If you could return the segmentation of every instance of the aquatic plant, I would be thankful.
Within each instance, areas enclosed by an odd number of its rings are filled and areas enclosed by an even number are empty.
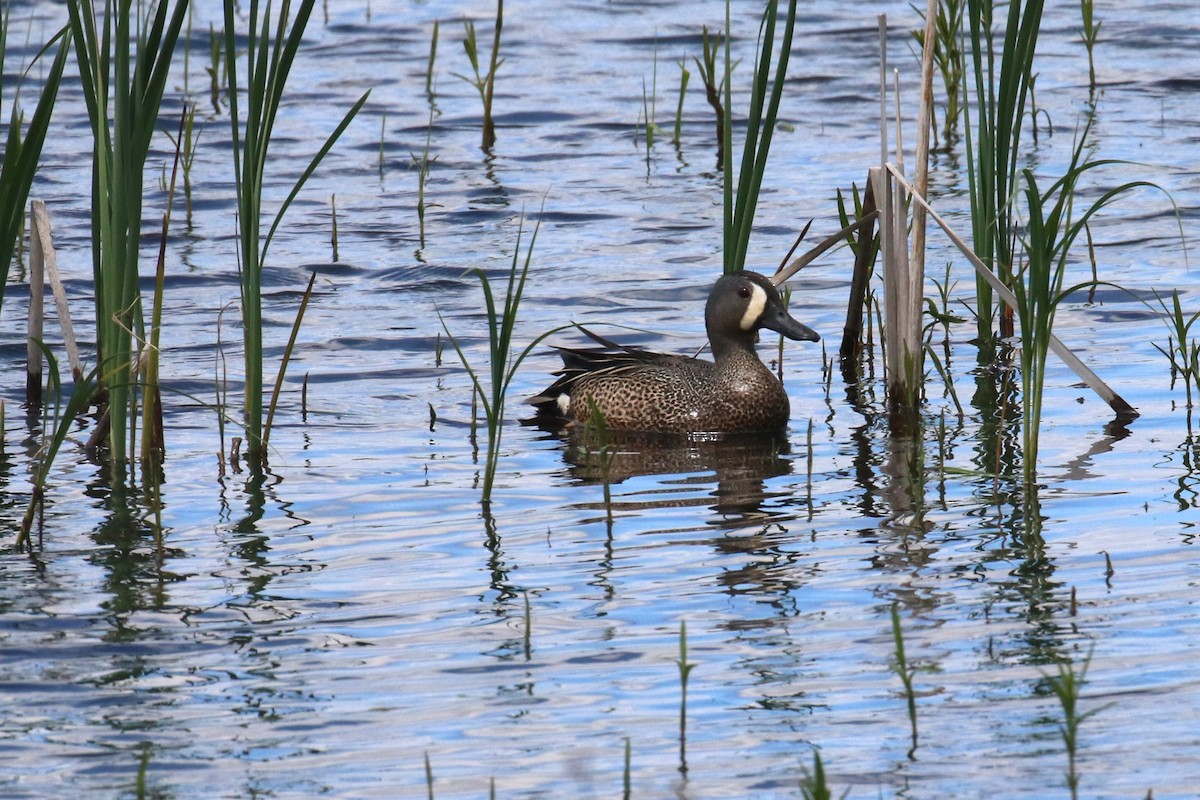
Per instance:
[[[1089,68],[1089,90],[1094,94],[1096,86],[1096,78],[1094,54],[1094,50],[1098,40],[1098,34],[1102,23],[1095,20],[1093,4],[1093,0],[1080,0],[1082,27],[1080,38],[1087,51]]]
[[[911,746],[908,752],[909,758],[913,757],[918,744],[918,729],[913,677],[916,669],[909,666],[906,656],[903,636],[897,603],[893,602],[891,608],[891,621],[893,637],[895,648],[895,655],[892,667],[900,678],[904,687],[910,727]]]
[[[433,118],[433,108],[430,112],[426,138],[423,150],[419,157],[415,154],[410,154],[412,161],[418,172],[418,181],[417,210],[419,226],[419,243],[421,248],[425,248],[426,240],[426,212],[429,206],[426,201],[426,188],[431,168],[437,157],[431,159],[429,154],[431,145]]]
[[[144,340],[140,290],[138,283],[138,255],[141,233],[144,170],[174,52],[187,8],[186,0],[158,3],[145,21],[136,19],[131,0],[105,4],[100,33],[96,26],[97,15],[92,0],[70,0],[68,8],[80,77],[93,135],[92,196],[92,240],[99,381],[106,392],[109,454],[115,488],[122,484],[117,478],[127,459],[127,433],[132,428],[137,399],[133,370],[133,338]]]
[[[622,796],[623,800],[631,800],[632,796],[631,763],[631,755],[632,747],[630,738],[626,737],[624,741],[623,783],[623,791]]]
[[[715,114],[717,151],[717,169],[723,169],[725,149],[725,107],[722,100],[722,95],[729,80],[732,67],[727,60],[721,80],[717,81],[716,61],[720,43],[717,36],[710,36],[707,26],[702,28],[702,57],[693,57],[705,88],[706,97]]]
[[[464,20],[465,36],[463,44],[474,73],[474,78],[456,74],[456,76],[474,86],[480,94],[483,110],[481,148],[486,152],[490,152],[496,141],[496,136],[492,113],[494,93],[495,76],[504,59],[499,57],[503,17],[503,0],[497,0],[497,8],[490,64],[486,73],[481,72],[475,26],[473,20]]]
[[[1104,707],[1095,708],[1085,713],[1080,713],[1078,706],[1082,688],[1086,681],[1086,677],[1094,651],[1094,644],[1078,670],[1072,662],[1064,659],[1056,662],[1056,674],[1052,675],[1043,674],[1044,681],[1060,703],[1063,719],[1058,726],[1067,754],[1068,764],[1066,780],[1072,800],[1077,800],[1079,779],[1076,762],[1077,756],[1079,727],[1083,721],[1101,711]]]
[[[150,329],[138,360],[142,389],[142,443],[140,456],[143,466],[143,479],[155,475],[165,453],[161,392],[159,382],[161,325],[165,288],[166,253],[177,182],[183,157],[181,147],[185,139],[184,131],[194,117],[194,104],[188,104],[181,113],[179,131],[173,139],[175,149],[159,241],[159,249],[156,265]],[[158,493],[158,480],[148,480],[151,493]],[[160,506],[155,497],[155,509]]]
[[[813,766],[811,771],[805,769],[799,786],[803,800],[832,800],[833,794],[828,784],[819,750],[813,749]],[[840,796],[844,799],[849,793],[849,788]]]
[[[0,157],[0,310],[3,306],[4,292],[11,263],[20,239],[26,204],[36,171],[70,47],[70,31],[64,26],[37,55],[35,63],[57,43],[58,49],[45,80],[38,102],[27,126],[19,101],[19,81],[14,97],[5,101],[12,104],[3,153]],[[0,85],[8,86],[10,82],[5,74],[7,43],[11,5],[6,3],[0,26]]]
[[[182,169],[183,186],[185,205],[185,218],[189,229],[192,224],[192,168],[194,164],[196,151],[201,134],[195,130],[195,123],[196,103],[186,103],[185,109],[179,133],[175,135],[165,132],[179,155],[179,165]]]
[[[425,79],[425,94],[432,104],[433,98],[433,77],[437,51],[439,35],[439,21],[435,19],[432,32]]]
[[[525,287],[540,224],[535,225],[523,262],[520,257],[524,223],[523,217],[519,224],[503,302],[499,304],[486,273],[481,269],[474,270],[483,290],[488,326],[489,383],[485,386],[478,371],[471,364],[458,339],[449,328],[444,317],[438,312],[439,319],[446,334],[471,380],[473,389],[472,398],[482,405],[487,428],[488,439],[481,498],[486,510],[490,506],[491,496],[500,449],[508,390],[519,366],[533,349],[545,339],[567,326],[557,327],[536,337],[525,348],[513,355],[512,342],[518,311]],[[472,421],[478,418],[473,408]]]
[[[689,677],[696,664],[687,662],[687,632],[686,621],[681,619],[679,641],[679,658],[675,660],[679,672],[681,689],[679,728],[680,756],[680,772],[686,774],[687,770],[686,751],[686,727],[687,705],[687,693]]]
[[[681,60],[677,62],[680,69],[680,86],[677,105],[672,139],[672,143],[678,148],[681,142],[681,131],[684,100],[689,83],[691,74],[687,68],[685,61]]]
[[[654,48],[651,84],[648,92],[644,76],[642,80],[642,121],[644,125],[644,140],[646,152],[646,158],[648,167],[655,136],[658,127],[655,121],[656,117],[657,82],[658,49],[656,40]]]
[[[286,346],[282,355],[276,379],[273,385],[265,423],[263,429],[262,445],[264,452],[268,445],[271,430],[286,371],[291,359],[306,310],[312,295],[317,274],[313,271],[301,299]]]
[[[269,1],[264,12],[257,0],[251,0],[244,22],[238,20],[235,0],[224,0],[225,70],[228,78],[230,117],[238,208],[239,252],[245,368],[245,398],[243,420],[251,463],[260,464],[266,459],[263,423],[263,328],[260,282],[270,244],[288,208],[308,179],[368,99],[369,89],[350,109],[311,160],[276,213],[266,237],[261,236],[263,187],[266,161],[277,112],[315,0],[300,0],[293,20],[290,0],[283,0],[273,20]],[[238,55],[235,43],[235,32],[247,29],[245,80],[246,120],[242,126]]]
[[[80,380],[75,381],[65,405],[62,401],[63,393],[58,366],[52,352],[43,344],[38,343],[48,363],[48,383],[46,395],[51,401],[48,415],[43,415],[41,438],[31,479],[32,487],[31,497],[23,517],[15,544],[18,549],[28,546],[34,521],[44,507],[49,471],[75,420],[87,410],[95,393],[98,370],[94,368]]]
[[[1155,298],[1166,315],[1166,323],[1170,333],[1167,349],[1153,342],[1154,347],[1166,357],[1170,363],[1173,389],[1177,378],[1182,377],[1186,394],[1186,407],[1190,410],[1193,406],[1193,388],[1200,388],[1200,342],[1194,341],[1191,335],[1191,329],[1196,320],[1200,318],[1200,311],[1188,315],[1183,311],[1178,290],[1172,290],[1171,296],[1172,304],[1170,308],[1156,290]]]
[[[759,39],[759,60],[754,74],[740,168],[735,195],[731,157],[724,162],[724,270],[726,274],[744,269],[754,217],[783,91],[791,48],[798,0],[789,0],[773,81],[771,75],[775,44],[775,32],[778,15],[778,4],[769,2],[763,16]],[[724,152],[732,154],[732,118],[726,114],[723,127]],[[727,76],[731,71],[730,42],[727,34],[724,43]],[[732,108],[731,80],[725,79],[725,108]],[[726,32],[730,30],[730,9],[726,3]]]
[[[223,37],[215,31],[214,27],[210,23],[209,40],[209,65],[204,68],[210,79],[210,100],[214,113],[219,114],[223,111],[221,104],[221,94],[228,89],[227,73],[223,66],[225,62],[222,53]]]
[[[955,138],[961,109],[965,68],[965,57],[961,47],[961,37],[964,9],[964,0],[941,0],[937,4],[933,44],[933,56],[937,71],[941,77],[946,101],[942,132],[942,142],[948,148]],[[925,29],[911,31],[919,47],[923,49],[925,45]],[[925,12],[912,5],[923,17]]]
[[[1020,140],[1032,78],[1032,70],[1043,7],[1042,0],[1011,1],[999,52],[994,39],[994,0],[967,0],[967,23],[974,89],[973,103],[967,102],[965,131],[969,192],[971,203],[973,246],[976,256],[1006,284],[1010,284],[1015,238],[1011,198],[1018,184],[1017,168]],[[995,312],[992,286],[981,276],[976,275],[976,316],[980,363],[991,363],[994,350],[993,320]]]
[[[1063,289],[1071,248],[1093,215],[1125,193],[1139,187],[1155,187],[1151,182],[1141,180],[1128,182],[1107,190],[1076,219],[1074,215],[1078,184],[1084,174],[1117,161],[1084,159],[1087,136],[1094,116],[1089,115],[1079,135],[1067,171],[1043,192],[1039,187],[1033,171],[1027,168],[1021,171],[1025,201],[1025,229],[1020,239],[1022,263],[1010,282],[1016,300],[1015,309],[1020,321],[1022,344],[1020,351],[1022,394],[1023,475],[1027,492],[1036,486],[1038,449],[1046,364],[1056,312],[1061,302],[1075,291],[1093,284],[1091,280]]]

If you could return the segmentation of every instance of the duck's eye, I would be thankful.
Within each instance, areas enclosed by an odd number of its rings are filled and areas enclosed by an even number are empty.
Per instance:
[[[738,291],[739,297],[745,299],[750,297],[752,293],[750,287],[746,286],[739,286]]]

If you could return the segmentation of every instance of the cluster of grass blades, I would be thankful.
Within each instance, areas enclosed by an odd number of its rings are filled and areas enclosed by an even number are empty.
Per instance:
[[[1192,328],[1197,319],[1200,319],[1200,311],[1188,315],[1183,311],[1178,290],[1173,290],[1171,294],[1171,306],[1155,291],[1155,298],[1164,312],[1167,326],[1171,332],[1166,348],[1154,343],[1154,347],[1167,358],[1170,364],[1173,389],[1177,380],[1182,378],[1186,394],[1186,406],[1190,411],[1194,404],[1194,391],[1200,390],[1200,342],[1196,342],[1192,336]]]
[[[533,349],[548,337],[569,326],[561,326],[541,334],[514,355],[512,348],[513,336],[519,308],[525,287],[540,224],[535,224],[523,262],[521,258],[521,241],[524,231],[524,219],[519,224],[503,302],[499,302],[486,273],[481,269],[474,270],[483,290],[488,326],[488,381],[485,385],[479,371],[473,367],[457,337],[453,334],[439,311],[439,321],[472,382],[473,396],[483,408],[488,438],[481,497],[485,510],[489,508],[501,444],[507,395],[518,368]]]
[[[57,43],[58,49],[44,82],[42,91],[28,125],[24,126],[24,117],[19,100],[19,80],[15,96],[7,101],[11,109],[3,153],[0,157],[0,310],[3,306],[4,292],[10,267],[21,233],[26,204],[37,167],[70,48],[69,30],[65,28],[57,33],[35,58],[36,63]],[[0,80],[4,86],[8,85],[6,66],[7,44],[11,6],[6,4],[0,26]]]
[[[224,0],[224,49],[238,206],[239,248],[245,367],[244,423],[250,464],[260,467],[265,461],[268,432],[264,427],[263,330],[261,282],[269,246],[289,206],[370,96],[368,90],[350,109],[311,160],[276,213],[266,236],[261,237],[264,173],[275,120],[283,98],[284,89],[316,0],[300,0],[293,18],[291,0],[283,0],[273,16],[270,1],[262,9],[258,0],[251,0],[243,22],[238,19],[236,0]],[[247,30],[244,81],[246,112],[243,130],[241,86],[236,30]]]
[[[1017,301],[1015,311],[1019,318],[1022,340],[1020,354],[1022,389],[1023,476],[1027,494],[1036,490],[1040,425],[1047,360],[1056,312],[1062,301],[1073,293],[1096,283],[1094,278],[1064,289],[1071,249],[1094,215],[1124,194],[1141,187],[1158,188],[1154,183],[1141,180],[1128,182],[1109,189],[1076,216],[1075,211],[1080,179],[1094,169],[1121,162],[1085,159],[1086,143],[1094,115],[1089,115],[1079,135],[1067,171],[1045,190],[1041,190],[1031,169],[1020,171],[1025,201],[1025,228],[1020,240],[1022,262],[1013,277],[1011,287]]]
[[[945,106],[941,138],[943,145],[950,148],[956,138],[963,96],[963,85],[965,70],[965,58],[961,45],[961,35],[965,0],[942,0],[938,2],[934,28],[933,56],[938,72],[941,76],[945,98]],[[925,32],[923,28],[912,32],[918,46],[923,49],[925,45]]]
[[[1020,139],[1033,77],[1033,63],[1042,16],[1043,0],[1011,1],[1001,47],[995,48],[994,0],[967,0],[967,25],[974,86],[974,123],[971,103],[966,104],[965,136],[974,251],[981,261],[999,275],[1005,284],[1012,284],[1011,268],[1016,242],[1011,196],[1017,191]],[[991,286],[979,276],[976,280],[976,309],[980,364],[993,361],[995,303]]]
[[[758,60],[753,81],[742,156],[735,195],[731,157],[724,159],[724,215],[723,236],[724,273],[740,271],[745,265],[755,212],[777,119],[790,56],[797,9],[797,0],[789,0],[773,80],[771,76],[779,8],[775,2],[768,3],[762,19],[758,47]],[[730,37],[730,5],[726,2],[726,35],[724,39],[726,74],[724,85],[726,110],[732,108]],[[726,113],[722,125],[723,153],[732,154],[732,117]]]
[[[128,461],[127,433],[133,432],[137,401],[133,340],[146,341],[138,280],[138,255],[141,231],[144,172],[152,136],[155,132],[173,54],[187,10],[187,0],[158,3],[145,20],[138,20],[131,0],[106,3],[98,31],[96,11],[91,0],[69,0],[68,9],[82,86],[93,134],[92,239],[98,375],[101,388],[107,396],[107,437],[114,489],[124,485],[119,476]]]

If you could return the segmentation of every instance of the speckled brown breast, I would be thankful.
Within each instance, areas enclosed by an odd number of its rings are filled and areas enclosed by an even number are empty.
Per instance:
[[[569,415],[577,421],[585,422],[592,416],[589,398],[604,415],[607,426],[613,429],[682,433],[775,431],[787,425],[790,410],[787,394],[778,380],[753,353],[739,353],[718,365],[710,361],[679,357],[621,372],[581,377],[573,387]]]

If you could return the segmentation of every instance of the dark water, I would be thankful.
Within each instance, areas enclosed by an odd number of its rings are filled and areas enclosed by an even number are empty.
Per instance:
[[[372,98],[281,227],[264,279],[269,365],[277,364],[308,273],[320,276],[283,397],[266,478],[219,471],[216,381],[226,371],[234,404],[241,370],[228,118],[210,107],[206,73],[210,7],[197,10],[168,113],[190,92],[202,117],[191,225],[178,213],[170,241],[163,364],[168,438],[161,555],[143,501],[112,513],[103,470],[81,451],[91,424],[82,422],[54,467],[44,531],[32,555],[12,550],[37,440],[20,407],[26,289],[15,269],[0,323],[6,416],[0,472],[4,549],[0,554],[0,794],[6,797],[131,797],[143,756],[151,789],[164,797],[425,797],[427,755],[439,797],[485,797],[493,777],[498,797],[619,797],[627,740],[634,797],[800,797],[798,781],[818,748],[834,787],[855,797],[1067,797],[1060,707],[1044,681],[1058,659],[1089,663],[1078,752],[1081,797],[1194,797],[1200,787],[1195,720],[1200,713],[1196,445],[1163,356],[1167,330],[1133,294],[1109,289],[1060,310],[1059,335],[1143,413],[1126,429],[1059,363],[1050,368],[1042,435],[1044,558],[1032,567],[1013,508],[992,476],[994,424],[968,402],[975,390],[971,322],[952,327],[952,374],[967,415],[960,420],[934,377],[924,438],[923,515],[915,515],[895,488],[880,389],[872,384],[856,403],[836,369],[827,386],[820,345],[788,346],[782,359],[794,416],[784,448],[702,446],[619,457],[608,489],[565,443],[509,417],[490,517],[480,513],[478,464],[469,438],[470,382],[440,332],[439,312],[478,365],[487,340],[475,267],[500,277],[510,264],[521,218],[541,220],[517,343],[574,320],[628,341],[683,353],[701,344],[703,299],[720,266],[721,203],[711,117],[694,66],[703,28],[723,25],[723,3],[507,3],[496,103],[499,142],[490,156],[479,151],[479,104],[459,42],[466,15],[489,43],[491,3],[344,1],[318,10],[292,81],[269,171],[272,210],[341,114],[368,87]],[[917,71],[907,31],[919,23],[907,4],[805,4],[749,261],[769,273],[810,217],[815,238],[837,230],[835,197],[878,159],[876,12],[889,12],[891,61],[911,88]],[[1096,185],[1147,178],[1170,192],[1190,238],[1200,200],[1196,147],[1200,31],[1187,3],[1099,4],[1097,155],[1139,162],[1106,170]],[[1149,189],[1118,203],[1091,226],[1100,275],[1141,295],[1178,288],[1193,311],[1199,285],[1166,195]],[[89,130],[76,83],[65,86],[35,194],[47,200],[81,338],[89,341]],[[1041,175],[1063,168],[1088,99],[1087,63],[1074,6],[1048,11],[1038,69],[1039,141],[1028,157]],[[837,349],[853,259],[842,249],[794,279],[793,308]],[[932,177],[939,208],[967,231],[962,147],[938,155]],[[13,58],[27,57],[66,14],[57,3],[14,7]],[[432,110],[424,80],[433,21],[440,19],[424,244],[419,243],[415,157],[424,150]],[[913,755],[890,622],[897,603],[916,687],[920,743]],[[970,268],[932,233],[928,293],[952,261],[953,295],[973,302]],[[759,5],[736,4],[737,90],[744,91]],[[159,136],[147,175],[147,227],[156,229],[170,144]],[[541,389],[558,360],[540,348],[516,374],[514,399]],[[685,754],[679,745],[679,632],[687,622],[689,675]],[[692,69],[679,147],[670,142],[682,58]],[[651,93],[660,130],[647,152],[641,116]],[[329,243],[336,194],[339,261]]]

